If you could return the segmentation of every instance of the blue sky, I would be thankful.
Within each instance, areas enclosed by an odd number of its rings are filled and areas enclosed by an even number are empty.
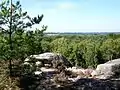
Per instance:
[[[20,0],[22,5],[22,8],[26,11],[32,16],[34,16],[44,14],[44,17],[41,23],[41,25],[48,25],[48,27],[47,31],[50,32],[120,32],[120,0]],[[40,25],[38,26],[38,25],[33,28],[37,27],[37,28],[41,27]],[[12,0],[15,1],[17,0]]]

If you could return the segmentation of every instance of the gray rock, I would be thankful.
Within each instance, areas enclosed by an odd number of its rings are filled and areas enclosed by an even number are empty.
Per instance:
[[[98,65],[95,71],[93,76],[96,76],[96,78],[103,79],[115,78],[115,76],[119,76],[120,74],[120,59],[114,59],[116,60],[112,60],[107,62],[103,64]],[[95,74],[95,72],[96,72],[96,73]],[[93,73],[92,72],[92,74],[93,74]]]
[[[69,67],[70,65],[71,67],[71,63],[62,55],[58,53],[54,53],[49,52],[45,53],[44,53],[36,55],[31,55],[29,58],[35,60],[36,61],[40,61],[44,64],[52,64],[54,66],[57,64],[60,63],[64,64],[64,65]],[[28,58],[25,59],[26,60],[28,61]],[[55,64],[55,65],[54,65],[54,64]]]

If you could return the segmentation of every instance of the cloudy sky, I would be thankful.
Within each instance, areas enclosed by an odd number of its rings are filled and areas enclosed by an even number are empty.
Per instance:
[[[41,23],[41,25],[48,25],[48,27],[47,31],[50,32],[120,32],[120,0],[20,0],[22,5],[22,8],[26,11],[32,16],[34,16],[44,14],[44,17]],[[41,26],[34,26],[39,28]],[[17,0],[12,0],[15,1]]]

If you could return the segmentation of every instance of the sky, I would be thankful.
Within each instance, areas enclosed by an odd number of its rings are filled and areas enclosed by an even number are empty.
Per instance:
[[[28,14],[32,16],[32,17],[43,14],[44,16],[42,21],[41,24],[33,27],[34,28],[38,28],[42,27],[40,25],[45,25],[49,26],[48,27],[47,32],[120,32],[120,0],[20,0],[22,7],[24,11],[28,11]],[[15,1],[17,0],[12,0]]]

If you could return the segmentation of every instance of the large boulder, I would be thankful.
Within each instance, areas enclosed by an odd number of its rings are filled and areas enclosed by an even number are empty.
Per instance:
[[[93,73],[92,71],[92,76],[95,76],[97,78],[103,79],[116,78],[116,76],[120,76],[120,59],[114,59],[116,60],[112,60],[107,62],[103,64],[98,65],[95,71]]]
[[[71,63],[62,55],[58,53],[54,53],[46,52],[48,53],[44,53],[36,55],[31,55],[29,58],[30,60],[31,58],[30,62],[32,60],[36,61],[40,61],[41,62],[45,65],[46,64],[47,65],[48,64],[52,64],[54,66],[58,66],[55,64],[62,64],[68,67],[71,66]],[[24,60],[27,60],[28,62],[28,59],[28,58]]]

